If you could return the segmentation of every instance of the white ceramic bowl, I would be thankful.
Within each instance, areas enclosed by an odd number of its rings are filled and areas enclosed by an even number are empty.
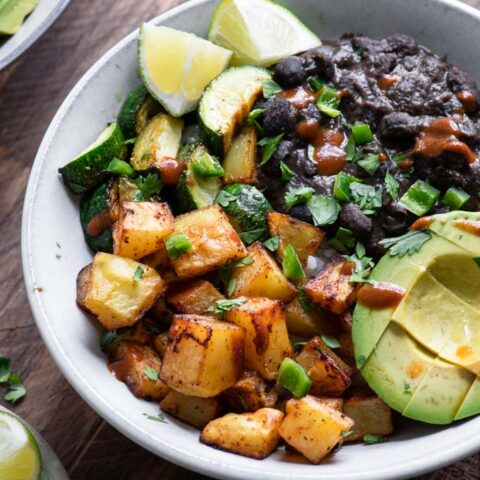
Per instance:
[[[24,273],[29,299],[40,332],[55,361],[73,387],[101,416],[133,441],[170,461],[217,478],[254,479],[343,479],[370,480],[408,477],[441,467],[480,449],[480,417],[442,428],[406,421],[400,422],[395,436],[386,444],[345,446],[318,467],[299,460],[292,461],[280,452],[263,461],[259,461],[219,451],[201,444],[195,430],[169,417],[167,424],[150,421],[143,414],[158,413],[158,405],[135,399],[123,383],[117,381],[109,372],[99,346],[98,326],[75,306],[75,281],[78,270],[91,261],[91,254],[83,240],[78,217],[78,199],[67,193],[56,171],[90,143],[108,122],[115,118],[120,106],[115,93],[125,93],[139,81],[136,69],[136,31],[109,51],[84,75],[65,100],[48,129],[35,160],[26,195],[23,218],[22,245]],[[472,8],[451,0],[289,0],[283,2],[323,38],[333,38],[347,31],[358,31],[373,36],[385,36],[395,32],[404,32],[412,35],[439,54],[448,54],[449,59],[480,79],[480,60],[477,49],[480,44],[480,13]],[[152,22],[205,35],[210,17],[218,0],[193,0],[157,18]]]
[[[18,32],[0,44],[0,70],[9,65],[38,40],[53,23],[67,6],[70,0],[41,0],[39,4],[32,13],[28,16]]]

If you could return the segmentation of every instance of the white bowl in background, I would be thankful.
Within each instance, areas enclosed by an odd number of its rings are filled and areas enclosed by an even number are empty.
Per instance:
[[[151,422],[143,414],[158,414],[158,405],[137,399],[108,372],[105,357],[99,349],[99,328],[75,304],[75,281],[78,271],[91,260],[92,256],[83,239],[78,216],[78,197],[68,194],[56,171],[93,141],[106,124],[114,120],[119,110],[118,93],[124,95],[139,82],[136,66],[136,40],[137,32],[133,32],[104,55],[81,79],[66,98],[46,132],[33,166],[25,199],[22,230],[22,251],[25,282],[36,323],[51,354],[64,375],[85,401],[113,426],[136,443],[172,462],[213,477],[239,479],[290,479],[381,480],[410,477],[444,466],[480,449],[480,417],[441,428],[406,420],[399,423],[396,435],[387,443],[366,446],[362,444],[345,446],[319,466],[313,466],[300,460],[293,461],[280,452],[260,461],[216,450],[199,443],[199,432],[168,416],[168,423]],[[474,78],[480,79],[480,12],[454,0],[283,0],[284,4],[290,8],[323,39],[334,38],[347,31],[361,32],[376,37],[399,32],[407,33],[472,74]],[[158,17],[151,22],[204,35],[218,0],[193,0]]]
[[[0,36],[0,71],[15,60],[39,39],[61,14],[71,0],[41,0],[38,5],[34,10],[27,18],[17,33],[11,36]]]

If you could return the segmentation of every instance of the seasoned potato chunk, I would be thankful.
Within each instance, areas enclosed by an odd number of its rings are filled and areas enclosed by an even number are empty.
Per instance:
[[[347,311],[351,306],[355,300],[358,284],[350,283],[351,267],[352,263],[345,260],[341,257],[336,257],[328,263],[324,267],[315,278],[308,282],[305,288],[306,294],[311,298],[313,302],[330,311],[337,314],[341,314]]]
[[[272,380],[276,379],[279,366],[284,358],[292,354],[291,346],[287,331],[285,317],[280,302],[266,298],[250,298],[243,304],[225,313],[225,319],[243,328],[246,334],[245,341],[245,353],[244,362],[246,368],[256,370],[267,380]]]
[[[166,306],[165,298],[161,297],[153,304],[148,313],[154,320],[163,324],[170,325],[172,320],[173,315],[173,311]]]
[[[277,410],[269,408],[262,408],[253,413],[248,413],[238,414],[230,413],[222,417],[212,421],[203,429],[200,439],[205,444],[234,453],[257,459],[263,459],[275,451],[278,445],[279,439],[279,435],[278,430],[283,418],[283,413]]]
[[[274,407],[277,401],[278,395],[273,386],[267,384],[263,378],[255,371],[245,371],[242,376],[233,387],[224,392],[224,396],[232,407],[238,412],[255,411],[267,407]]]
[[[351,434],[344,439],[349,442],[359,440],[365,435],[369,434],[376,435],[389,435],[393,433],[392,410],[367,387],[361,387],[355,389],[352,395],[345,399],[343,412],[355,422]]]
[[[285,313],[287,326],[289,333],[305,338],[309,338],[315,335],[326,334],[336,334],[338,330],[337,325],[333,322],[324,314],[317,311],[313,308],[305,310],[296,297],[295,299],[286,305],[284,311]]]
[[[155,336],[153,344],[155,349],[160,357],[162,360],[164,356],[167,348],[168,340],[168,332],[164,332]]]
[[[202,275],[218,268],[229,262],[238,260],[247,256],[247,251],[240,238],[230,223],[227,216],[219,205],[214,205],[178,216],[175,220],[175,233],[184,233],[189,239],[193,247],[176,258],[171,260],[176,273],[180,279],[196,277]]]
[[[162,364],[160,359],[153,348],[147,345],[142,345],[134,342],[126,341],[121,341],[114,352],[113,361],[109,364],[110,368],[115,375],[117,379],[126,383],[135,396],[142,398],[148,398],[154,400],[161,400],[166,394],[169,388],[158,377]]]
[[[194,315],[176,315],[170,328],[168,341],[161,372],[161,378],[171,388],[187,395],[202,397],[213,397],[230,387],[240,378],[243,368],[243,355],[245,335],[243,329],[233,324],[206,317]]]
[[[343,411],[344,402],[344,398],[339,398],[331,397],[322,396],[318,397],[315,397],[317,400],[322,402],[329,406],[329,407],[341,412]]]
[[[313,337],[296,357],[296,361],[305,368],[313,383],[310,392],[313,395],[341,396],[346,389],[351,385],[351,377],[353,374],[353,370],[328,348],[320,337]]]
[[[343,442],[344,432],[350,431],[353,425],[353,421],[342,413],[309,395],[299,400],[293,398],[286,403],[286,415],[279,429],[280,436],[284,439],[286,443],[305,456],[310,462],[317,464],[339,444]]]
[[[212,398],[203,398],[188,396],[174,390],[170,390],[160,404],[160,408],[165,412],[182,421],[196,428],[201,430],[211,421],[221,415],[222,411],[222,402],[218,397]]]
[[[224,299],[224,296],[208,281],[200,279],[185,283],[178,283],[168,290],[167,299],[168,304],[176,311],[180,313],[192,314],[196,314],[200,315],[207,314],[209,307],[214,305],[217,300]]]
[[[342,332],[337,336],[340,346],[337,353],[343,357],[354,358],[354,353],[353,342],[351,333]]]
[[[284,255],[284,251],[289,243],[295,250],[299,259],[304,267],[307,262],[308,256],[314,256],[323,240],[325,233],[312,225],[299,220],[285,214],[280,213],[273,211],[269,211],[266,215],[270,236],[280,236],[280,243],[276,253],[280,261],[283,261]]]
[[[122,202],[120,208],[120,215],[113,228],[113,253],[120,256],[137,260],[142,258],[160,249],[163,243],[163,239],[174,231],[174,220],[167,203],[149,202]]]
[[[225,174],[222,181],[226,184],[243,183],[253,184],[256,180],[256,161],[257,135],[255,127],[245,126],[234,139],[232,144],[225,157],[223,163]]]
[[[235,283],[235,287],[231,296],[234,297],[244,296],[251,297],[267,297],[271,299],[279,300],[286,303],[292,300],[296,294],[296,290],[292,283],[289,282],[276,262],[266,250],[260,242],[256,242],[248,247],[248,255],[253,260],[252,264],[235,268],[232,274],[232,279]]]
[[[156,300],[165,290],[165,284],[159,274],[152,268],[129,259],[105,253],[97,253],[94,258],[93,263],[81,270],[77,279],[77,303],[83,308],[96,316],[105,329],[112,330],[133,325],[153,304]]]

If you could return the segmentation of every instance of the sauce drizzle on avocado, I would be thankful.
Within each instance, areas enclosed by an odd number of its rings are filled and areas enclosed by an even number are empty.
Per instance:
[[[372,284],[364,284],[357,294],[357,301],[363,305],[371,309],[382,309],[390,307],[396,307],[402,299],[405,293],[405,289],[397,285],[386,283],[376,282]]]

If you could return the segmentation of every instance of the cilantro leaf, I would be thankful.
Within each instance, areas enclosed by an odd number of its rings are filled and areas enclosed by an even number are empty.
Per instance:
[[[347,431],[341,431],[341,435],[343,438],[347,437],[353,433],[353,431],[351,430]]]
[[[305,204],[312,196],[315,191],[312,187],[300,187],[298,188],[290,188],[286,193],[284,199],[286,205],[290,207],[299,204]]]
[[[258,146],[262,147],[262,158],[259,164],[261,166],[267,163],[270,159],[274,153],[278,145],[284,134],[283,133],[273,137],[265,137],[256,143]]]
[[[298,288],[298,292],[297,299],[300,304],[302,307],[305,313],[310,313],[314,308],[312,300],[306,294],[304,286],[299,286]]]
[[[245,124],[250,126],[254,126],[261,135],[263,135],[264,131],[262,126],[258,123],[257,119],[261,116],[262,116],[265,111],[265,109],[254,109],[249,113],[245,122]]]
[[[274,236],[263,242],[263,244],[266,248],[272,252],[276,251],[279,247],[280,243],[280,237],[278,236]]]
[[[281,176],[282,180],[287,181],[289,181],[295,174],[288,166],[287,164],[286,164],[282,161],[280,161],[280,168]]]
[[[389,170],[388,169],[386,173],[385,180],[386,190],[394,201],[398,200],[398,197],[399,183],[391,174]]]
[[[229,297],[233,295],[234,292],[237,285],[237,279],[230,279],[230,280],[227,287],[227,294]]]
[[[158,381],[159,377],[158,376],[158,372],[151,368],[146,368],[144,371],[144,375],[151,380],[156,381]]]
[[[368,444],[370,444],[383,443],[388,441],[388,438],[382,435],[376,435],[368,434],[363,437],[363,441]]]
[[[227,299],[217,300],[214,305],[211,306],[206,310],[215,314],[221,319],[223,319],[224,313],[233,309],[234,308],[239,306],[243,304],[248,300],[244,297],[240,297],[235,299]]]
[[[293,349],[295,353],[299,352],[301,350],[306,346],[307,342],[305,341],[298,341],[293,344]]]
[[[346,152],[346,157],[347,161],[352,161],[354,158],[356,151],[356,146],[354,137],[351,133],[348,138],[347,143],[344,148],[345,154]]]
[[[26,389],[23,384],[20,375],[10,375],[9,381],[8,390],[4,397],[5,400],[11,403],[15,403],[21,399],[26,395]]]
[[[10,358],[7,357],[0,354],[0,383],[4,383],[7,382],[11,374],[11,362]]]
[[[337,220],[340,210],[340,206],[335,198],[324,195],[315,195],[310,198],[307,203],[307,206],[312,216],[313,222],[315,226],[320,226],[332,224]]]
[[[323,334],[322,333],[321,338],[326,345],[330,348],[332,349],[339,348],[340,346],[340,344],[338,340],[334,336],[330,335]]]
[[[273,97],[278,93],[282,91],[282,87],[273,80],[269,79],[262,82],[263,96],[264,98],[268,99]]]
[[[236,200],[236,196],[233,195],[224,190],[221,190],[217,195],[215,199],[215,203],[217,203],[221,206],[225,208],[227,208],[230,203],[231,202]]]
[[[162,413],[157,414],[159,415],[154,416],[144,413],[143,415],[149,420],[155,421],[163,423],[168,423],[164,414]]]
[[[263,237],[267,236],[267,232],[265,228],[259,228],[261,229],[250,230],[252,231],[241,232],[240,231],[239,236],[244,243],[248,245],[249,245]]]
[[[156,173],[149,173],[146,177],[140,176],[134,180],[135,183],[141,194],[142,198],[138,198],[138,200],[147,201],[151,196],[159,194],[162,188],[162,183],[159,177]]]
[[[353,182],[350,185],[351,196],[356,205],[367,215],[374,215],[382,205],[382,190],[380,186],[379,190],[372,186],[357,182]]]
[[[250,265],[254,262],[250,257],[246,257],[235,262],[229,263],[223,266],[218,269],[218,279],[228,288],[229,284],[231,280],[231,276],[234,269],[237,268]]]
[[[357,164],[365,170],[365,171],[371,175],[374,175],[380,165],[379,155],[370,153],[370,154],[365,155],[362,159],[358,160]]]
[[[141,281],[144,277],[144,271],[142,267],[138,266],[135,271],[133,276],[133,280],[136,282],[137,282]]]
[[[425,230],[414,230],[408,232],[405,234],[397,237],[384,239],[379,242],[382,245],[388,249],[391,256],[398,256],[401,258],[406,255],[411,255],[419,251],[426,242],[431,239],[431,233]]]
[[[167,251],[168,256],[173,260],[177,259],[182,253],[186,252],[192,248],[192,244],[189,238],[186,234],[182,232],[172,234],[165,239],[165,244]]]
[[[351,255],[345,255],[344,257],[349,261],[354,263],[354,269],[350,277],[349,281],[352,283],[366,283],[369,275],[374,265],[372,258],[366,256],[365,248],[363,244],[358,241],[355,248],[355,252]]]

